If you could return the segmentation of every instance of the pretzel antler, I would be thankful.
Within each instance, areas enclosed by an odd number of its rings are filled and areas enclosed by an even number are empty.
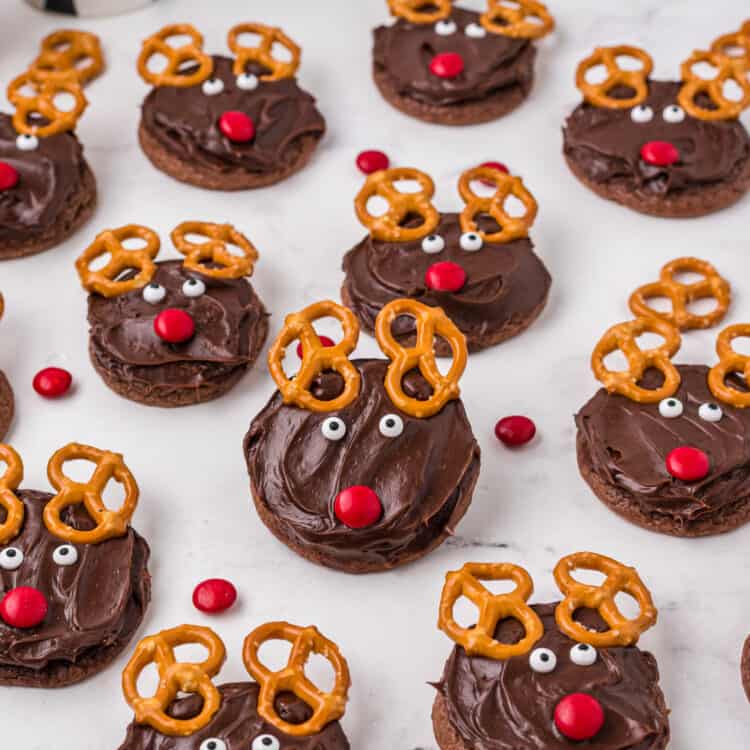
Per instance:
[[[415,24],[430,24],[449,17],[452,11],[452,0],[388,0],[388,4],[391,14]]]
[[[209,78],[213,71],[213,59],[203,51],[203,35],[191,24],[172,24],[165,27],[144,41],[137,63],[137,69],[143,80],[155,86],[190,87],[201,83]],[[155,55],[163,56],[168,62],[162,71],[155,73],[149,70],[148,65],[150,58]],[[169,38],[187,35],[191,41],[179,47],[173,47],[168,42]],[[188,73],[183,72],[190,64],[195,65],[195,70]]]
[[[230,224],[218,224],[195,221],[188,221],[182,223],[171,232],[171,239],[176,249],[186,257],[183,264],[185,268],[213,278],[224,279],[236,279],[252,275],[255,263],[259,256],[253,244]],[[195,243],[188,240],[188,235],[198,235],[209,238],[207,242]],[[229,244],[240,248],[243,253],[242,257],[231,253],[228,248]]]
[[[711,370],[708,377],[708,385],[712,393],[718,400],[739,408],[745,408],[750,407],[750,392],[737,389],[726,382],[727,377],[732,374],[740,374],[750,388],[750,356],[741,354],[733,348],[732,341],[739,337],[750,337],[750,324],[737,324],[728,327],[721,332],[717,339],[716,350],[720,360]]]
[[[234,68],[234,75],[240,75],[245,72],[247,64],[252,62],[257,63],[268,69],[270,73],[259,76],[261,80],[274,81],[289,78],[293,78],[300,64],[301,50],[299,46],[279,28],[272,27],[257,23],[243,23],[235,26],[228,32],[228,46],[235,55]],[[261,39],[258,47],[245,47],[238,42],[241,34],[252,34],[259,35]],[[290,54],[292,58],[288,61],[279,60],[273,56],[273,48],[275,44],[282,45]]]
[[[726,57],[743,60],[750,66],[750,20],[747,20],[739,31],[718,37],[712,44],[710,50],[715,53],[719,54]]]
[[[43,38],[40,47],[40,53],[29,68],[37,79],[42,80],[73,72],[81,86],[97,77],[103,71],[104,61],[100,40],[96,35],[89,32],[67,29],[60,29]]]
[[[313,626],[303,628],[286,622],[270,622],[255,629],[245,640],[243,650],[243,660],[247,670],[260,686],[258,701],[258,712],[260,716],[283,733],[297,737],[319,733],[328,724],[344,716],[348,693],[351,682],[347,663],[336,644],[326,638]],[[291,692],[306,703],[313,711],[312,716],[304,723],[294,724],[284,721],[275,709],[275,699],[281,692]],[[332,665],[335,675],[335,683],[331,692],[324,692],[311,682],[305,673],[305,666],[312,653],[323,655]],[[258,653],[261,645],[270,640],[285,640],[293,645],[287,665],[279,671],[273,673],[260,661]]]
[[[544,4],[535,0],[488,0],[488,9],[480,18],[481,25],[491,33],[514,38],[538,39],[553,31],[555,24],[554,19]]]
[[[653,70],[653,60],[643,49],[627,45],[596,48],[593,53],[579,64],[576,74],[576,85],[583,94],[586,102],[598,107],[617,109],[628,109],[641,103],[648,97],[648,79]],[[588,71],[600,65],[606,67],[607,77],[603,82],[595,84],[590,83],[585,79]],[[637,59],[643,64],[639,70],[632,71],[621,68],[616,59],[621,56]],[[615,98],[609,95],[618,86],[628,87],[634,91],[633,97],[625,98]]]
[[[682,64],[681,71],[683,85],[678,95],[678,102],[687,113],[696,118],[707,121],[725,120],[738,118],[744,109],[750,106],[750,58],[732,58],[716,52],[697,51]],[[697,64],[708,64],[717,70],[716,76],[711,79],[702,78],[693,71]],[[742,98],[737,100],[729,99],[724,96],[725,85],[731,81],[738,85],[742,92]],[[715,108],[710,109],[702,106],[696,101],[700,94],[708,97]]]
[[[24,504],[15,493],[23,479],[24,466],[20,455],[9,445],[0,443],[0,461],[6,464],[5,472],[0,477],[0,505],[6,512],[5,520],[0,525],[0,544],[5,544],[17,536],[20,532],[23,524],[25,512]]]

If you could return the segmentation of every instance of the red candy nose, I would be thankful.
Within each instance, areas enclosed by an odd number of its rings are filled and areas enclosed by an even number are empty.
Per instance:
[[[255,126],[253,121],[249,116],[242,112],[238,111],[228,111],[223,114],[219,121],[219,127],[223,135],[233,142],[240,143],[245,143],[250,141],[254,138],[255,132]]]
[[[592,696],[582,693],[575,693],[567,696],[560,701],[555,708],[554,717],[555,724],[560,733],[567,738],[576,741],[589,740],[596,736],[604,724],[604,711],[599,701]]]
[[[182,343],[192,338],[195,332],[195,325],[192,316],[184,310],[173,308],[169,308],[162,311],[154,320],[154,329],[157,335],[164,341],[170,343]]]
[[[48,605],[46,598],[40,591],[31,587],[20,587],[9,590],[0,603],[0,616],[7,625],[16,628],[33,628],[40,624],[47,615]]]
[[[0,161],[0,191],[8,190],[16,186],[19,180],[19,175],[16,169],[8,163]]]
[[[668,472],[677,479],[689,482],[701,480],[707,476],[710,470],[710,462],[706,453],[699,449],[688,446],[681,446],[671,451],[666,458],[666,467]]]
[[[643,145],[641,149],[641,157],[647,164],[655,166],[669,166],[678,162],[680,158],[679,150],[670,142],[662,141],[651,141]]]
[[[447,261],[436,263],[429,267],[425,275],[425,284],[431,290],[445,292],[457,292],[462,289],[466,282],[466,274],[462,267],[455,263]]]
[[[450,52],[437,54],[433,57],[430,63],[430,70],[434,76],[446,79],[451,79],[456,77],[462,73],[464,69],[464,62],[461,54]]]
[[[360,529],[371,526],[379,520],[383,510],[381,501],[373,490],[365,486],[352,486],[340,492],[335,499],[334,511],[338,519],[349,528]]]

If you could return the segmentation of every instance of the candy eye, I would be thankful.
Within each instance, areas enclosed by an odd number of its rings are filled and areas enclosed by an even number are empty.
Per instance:
[[[16,146],[19,150],[28,151],[36,150],[39,145],[39,141],[37,137],[29,134],[20,134],[16,140]]]
[[[379,427],[380,432],[384,437],[395,438],[402,434],[404,427],[403,421],[400,416],[393,414],[387,414],[380,420]]]
[[[437,34],[443,36],[447,36],[455,33],[457,29],[456,23],[454,21],[447,19],[441,20],[436,23],[434,29]]]
[[[481,38],[485,37],[487,32],[485,28],[479,24],[472,22],[465,27],[464,31],[465,35],[471,38]]]
[[[483,245],[483,241],[480,235],[473,232],[461,234],[460,241],[460,245],[463,250],[473,252],[480,250]]]
[[[72,544],[65,544],[57,547],[53,552],[53,561],[60,566],[73,566],[78,560],[78,551]]]
[[[224,84],[221,78],[209,78],[203,82],[202,87],[203,93],[208,96],[213,96],[222,93],[224,89]]]
[[[682,403],[679,399],[673,398],[666,398],[659,402],[659,411],[661,415],[666,418],[675,418],[680,417],[683,413],[684,408]]]
[[[679,105],[670,105],[663,110],[663,119],[669,123],[679,123],[685,120],[686,114],[684,110]]]
[[[434,254],[441,252],[445,246],[445,241],[440,235],[432,234],[425,237],[422,242],[422,249],[425,253]]]
[[[555,669],[557,662],[557,657],[550,649],[544,648],[537,648],[532,651],[529,658],[529,663],[532,670],[536,672],[545,674],[551,672]]]
[[[321,425],[321,431],[325,438],[329,440],[336,441],[343,439],[346,434],[346,426],[342,419],[335,417],[328,417]]]
[[[575,664],[581,666],[589,666],[595,663],[597,659],[597,652],[595,648],[587,644],[579,643],[572,647],[570,651],[570,660]]]
[[[279,740],[274,736],[266,734],[256,737],[252,744],[251,750],[280,750],[280,745]]]
[[[8,547],[0,551],[0,568],[11,571],[19,568],[23,562],[24,558],[23,552],[19,548],[13,547]]]
[[[218,738],[210,738],[203,741],[199,747],[199,750],[227,750],[227,746],[225,742]],[[255,749],[255,745],[253,745],[253,750]]]
[[[256,75],[249,73],[243,73],[236,77],[236,84],[239,89],[246,91],[255,90],[259,85],[259,80]]]
[[[650,122],[653,119],[654,113],[652,108],[646,105],[638,105],[631,110],[631,118],[633,122],[641,124]]]
[[[703,403],[699,408],[699,417],[703,420],[709,422],[717,422],[721,420],[723,416],[723,412],[721,408],[717,403]]]
[[[185,281],[182,287],[182,291],[185,296],[192,298],[201,297],[206,291],[206,287],[203,281],[193,278],[192,278]]]
[[[143,290],[142,295],[144,300],[148,303],[154,305],[158,304],[163,301],[166,295],[166,289],[162,286],[156,283],[149,283]]]

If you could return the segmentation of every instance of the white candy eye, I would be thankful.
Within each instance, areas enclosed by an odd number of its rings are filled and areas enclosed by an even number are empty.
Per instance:
[[[222,93],[224,89],[224,84],[221,78],[209,78],[202,83],[202,92],[208,96],[213,96]]]
[[[456,23],[449,19],[445,19],[437,22],[435,25],[434,29],[437,34],[443,36],[447,36],[455,33],[457,29]]]
[[[221,739],[217,738],[210,738],[203,741],[199,747],[199,750],[227,750],[227,746],[225,742]]]
[[[322,422],[321,427],[322,434],[329,440],[336,441],[341,440],[346,434],[346,425],[343,420],[337,417],[329,417]]]
[[[678,399],[669,397],[660,401],[658,406],[661,416],[668,418],[675,418],[680,417],[683,413],[684,408],[682,402]]]
[[[192,298],[201,297],[206,291],[206,287],[204,282],[198,279],[192,278],[185,281],[182,287],[182,291],[185,296]]]
[[[251,746],[251,750],[280,750],[280,742],[276,737],[267,734],[256,737]]]
[[[652,108],[646,105],[638,105],[631,110],[631,118],[633,122],[641,124],[650,122],[653,119],[654,113]]]
[[[434,234],[432,234],[425,237],[422,242],[422,249],[425,253],[434,254],[441,252],[445,246],[445,242],[442,236]]]
[[[721,420],[723,416],[723,412],[721,408],[718,404],[709,402],[711,403],[703,403],[699,408],[699,417],[703,420],[709,422],[717,422]]]
[[[544,648],[536,648],[531,653],[529,659],[530,666],[533,671],[544,674],[552,672],[555,668],[557,663],[557,657],[550,649]]]
[[[400,416],[393,414],[387,414],[380,420],[379,427],[380,432],[384,437],[395,438],[402,434],[404,427],[403,421]]]
[[[158,304],[166,297],[166,289],[162,286],[156,283],[149,283],[143,290],[142,295],[144,300],[148,303],[154,305]]]
[[[480,235],[473,232],[461,234],[460,241],[460,245],[463,250],[473,252],[480,250],[483,245],[483,241]]]
[[[464,32],[468,37],[473,38],[481,38],[485,37],[487,32],[485,28],[479,24],[473,22],[468,24],[464,30]]]
[[[679,123],[685,120],[686,114],[684,110],[679,105],[670,105],[663,110],[663,119],[669,123]]]
[[[575,664],[581,666],[590,666],[596,662],[597,658],[597,652],[595,648],[587,644],[579,643],[572,647],[570,651],[570,660]]]
[[[243,73],[236,77],[236,84],[239,89],[246,91],[255,90],[259,85],[259,80],[256,75],[249,73]]]
[[[39,146],[39,142],[36,136],[25,134],[20,134],[16,140],[16,146],[19,150],[28,151],[36,150]]]
[[[53,561],[60,566],[70,566],[75,564],[78,560],[78,551],[72,544],[64,544],[57,547],[53,552]]]
[[[23,552],[19,548],[13,547],[7,547],[0,551],[0,568],[11,571],[19,568],[23,562],[24,558]]]

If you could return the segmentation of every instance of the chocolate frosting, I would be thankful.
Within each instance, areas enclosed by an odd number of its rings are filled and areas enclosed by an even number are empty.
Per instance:
[[[658,404],[640,404],[602,389],[584,406],[576,417],[581,445],[596,474],[612,485],[628,493],[644,512],[666,515],[685,525],[720,514],[740,499],[750,495],[750,410],[719,403],[724,415],[719,422],[708,422],[699,417],[699,406],[705,403],[717,403],[707,384],[708,366],[678,365],[682,382],[675,396],[684,406],[683,414],[676,418],[666,418],[660,415]],[[701,449],[709,456],[711,472],[703,479],[691,483],[675,479],[666,471],[665,458],[675,448],[688,445]],[[651,370],[644,379],[645,387],[657,387],[662,376]]]
[[[219,739],[226,743],[227,750],[257,750],[254,740],[267,734],[278,740],[280,750],[349,750],[350,745],[339,723],[331,722],[319,733],[302,737],[286,735],[262,719],[257,712],[259,686],[253,682],[223,684],[218,688],[222,699],[220,709],[208,725],[197,733],[184,737],[165,736],[148,726],[132,723],[128,728],[126,738],[119,750],[197,750],[205,740]],[[282,719],[292,724],[305,722],[313,712],[299,699],[288,693],[281,693],[276,700],[276,709]],[[202,699],[195,694],[175,702],[169,709],[169,714],[178,719],[188,719],[198,715],[202,706]],[[263,747],[262,740],[257,744]]]
[[[603,727],[596,736],[582,744],[589,750],[654,750],[666,747],[669,737],[668,713],[658,684],[659,676],[655,657],[635,647],[617,647],[598,650],[596,662],[589,666],[576,665],[570,658],[570,650],[577,644],[558,630],[554,616],[554,603],[532,606],[541,619],[546,632],[534,648],[549,648],[557,658],[556,668],[550,673],[537,673],[530,668],[528,654],[500,661],[468,656],[462,647],[456,646],[446,664],[441,682],[436,687],[444,698],[450,722],[469,747],[486,750],[570,750],[580,744],[564,738],[554,727],[554,711],[559,701],[569,694],[581,692],[591,695],[601,703],[605,717]],[[504,620],[498,626],[495,637],[502,642],[515,643],[523,636],[523,629],[515,620]],[[576,617],[591,629],[606,630],[606,626],[594,611],[580,611]]]
[[[375,71],[386,73],[399,94],[428,104],[445,105],[456,105],[483,100],[501,91],[518,85],[527,92],[532,84],[535,49],[529,40],[511,38],[487,32],[483,38],[474,38],[467,35],[464,30],[471,24],[479,24],[480,13],[454,7],[450,17],[457,27],[456,33],[445,36],[436,33],[434,24],[414,24],[400,18],[391,26],[380,26],[374,30],[374,46],[373,55]],[[460,54],[464,62],[464,71],[455,78],[445,79],[432,74],[428,66],[435,55],[450,52]]]
[[[74,662],[91,650],[112,644],[132,631],[141,618],[146,604],[139,596],[141,582],[137,579],[144,574],[149,549],[141,537],[130,528],[124,536],[93,545],[73,545],[78,553],[78,560],[74,565],[62,566],[53,561],[53,551],[67,542],[52,535],[45,527],[42,517],[44,506],[54,496],[42,492],[22,490],[17,493],[25,507],[25,517],[21,533],[1,548],[18,548],[25,557],[20,567],[13,571],[0,568],[0,579],[3,593],[20,586],[28,586],[38,589],[48,601],[48,614],[40,626],[27,629],[12,628],[0,620],[0,665],[21,667],[40,671],[58,661]],[[81,505],[63,511],[63,521],[76,528],[89,530],[94,525]]]
[[[87,170],[82,147],[74,133],[68,132],[38,139],[39,145],[35,150],[23,151],[16,146],[17,133],[12,124],[12,119],[10,115],[0,113],[0,160],[12,166],[19,173],[19,180],[16,186],[7,190],[0,190],[0,244],[5,243],[11,244],[29,240],[34,233],[41,233],[56,224],[58,219],[66,210],[71,197],[81,191]]]
[[[142,109],[142,124],[159,143],[180,158],[216,170],[229,172],[241,170],[260,175],[276,171],[295,159],[302,139],[310,136],[320,139],[325,131],[325,122],[315,105],[315,99],[299,87],[295,78],[261,83],[255,90],[241,90],[236,83],[232,58],[213,55],[214,66],[213,77],[223,80],[224,88],[220,94],[210,96],[203,93],[202,84],[186,87],[165,86],[154,88],[145,99]],[[242,111],[255,123],[256,135],[250,143],[235,143],[223,136],[218,125],[221,115],[228,111]],[[253,73],[265,72],[264,68],[251,65],[246,70]]]
[[[546,300],[551,282],[547,269],[535,253],[530,239],[521,239],[502,244],[485,243],[481,250],[472,252],[461,249],[459,241],[462,233],[457,213],[443,213],[435,233],[445,240],[445,250],[436,254],[428,254],[421,249],[422,241],[390,243],[366,237],[344,256],[343,266],[346,276],[345,284],[356,312],[369,330],[373,330],[377,314],[387,304],[397,298],[410,297],[424,304],[440,307],[469,339],[470,347],[475,340],[533,315]],[[457,293],[432,291],[425,286],[425,273],[434,263],[450,261],[461,266],[467,274],[466,285]],[[397,337],[414,331],[413,319],[403,316],[394,323],[393,332]],[[481,229],[497,229],[497,224],[489,217],[480,217]]]
[[[667,107],[675,105],[682,83],[650,80],[648,97],[642,104],[651,108],[654,114],[650,123],[635,123],[631,118],[631,109],[612,109],[596,107],[586,103],[580,104],[567,120],[564,130],[564,152],[566,157],[577,164],[589,180],[598,183],[617,183],[644,194],[661,196],[713,185],[736,176],[744,170],[750,158],[750,136],[740,120],[704,121],[686,114],[683,122],[673,123],[665,121],[663,114]],[[646,164],[640,157],[641,146],[650,141],[666,141],[672,143],[680,152],[680,160],[672,166],[657,166]],[[614,95],[630,95],[629,90],[615,91]]]
[[[396,564],[413,552],[422,550],[457,523],[471,500],[463,491],[463,484],[474,480],[480,452],[460,400],[450,401],[436,416],[418,420],[398,410],[390,401],[383,383],[389,361],[378,359],[353,361],[361,375],[360,396],[341,411],[317,413],[284,404],[278,391],[252,423],[245,439],[245,453],[254,494],[276,517],[292,540],[314,555],[317,550],[342,562],[363,562],[388,566]],[[337,520],[333,507],[337,493],[354,485],[366,485],[376,492],[385,510],[380,520],[366,529],[349,529]],[[383,437],[378,425],[386,414],[398,414],[405,424],[402,434],[397,438]],[[346,437],[337,441],[328,440],[321,432],[321,423],[332,416],[341,418],[346,426]],[[333,398],[340,389],[340,379],[333,375],[319,382],[319,398]],[[404,387],[418,399],[429,395],[428,385],[419,378],[406,377]],[[337,381],[334,388],[328,379]]]

